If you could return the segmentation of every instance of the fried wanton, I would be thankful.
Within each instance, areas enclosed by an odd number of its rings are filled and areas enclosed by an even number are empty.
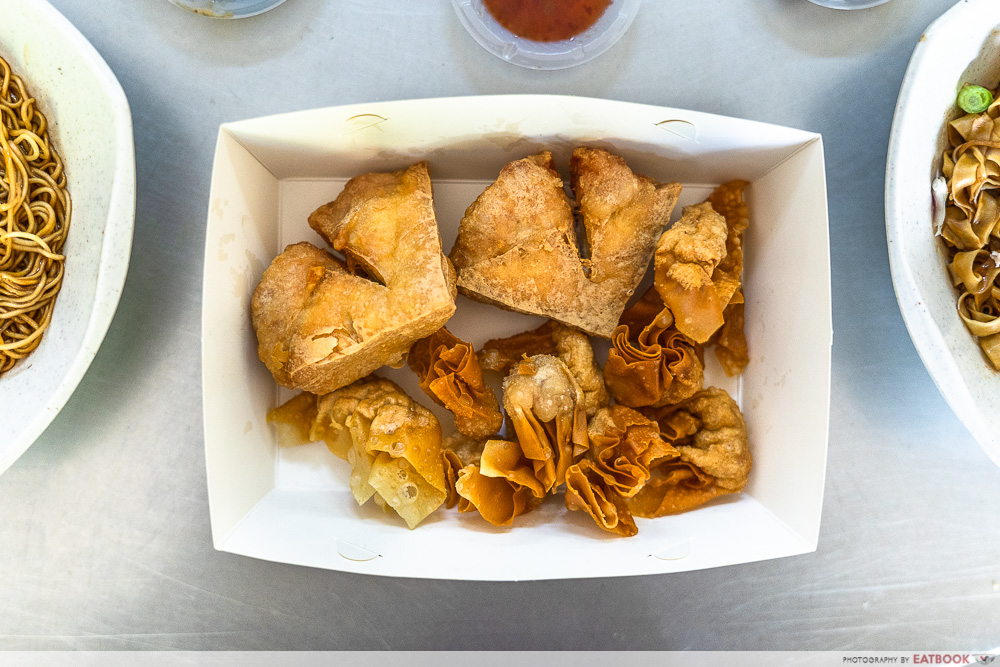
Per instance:
[[[413,528],[446,500],[447,488],[442,456],[440,425],[432,413],[414,401],[392,382],[376,377],[370,377],[356,382],[321,398],[319,408],[329,416],[331,427],[349,434],[352,443],[346,457],[352,468],[350,482],[351,490],[360,505],[376,494]]]
[[[658,421],[662,436],[679,451],[679,459],[665,459],[651,470],[651,478],[640,492],[629,500],[629,507],[636,516],[651,518],[685,511],[698,506],[718,496],[741,491],[747,482],[752,463],[745,421],[735,401],[723,390],[710,386],[680,404],[647,411],[646,415]]]
[[[531,461],[535,475],[545,491],[549,492],[563,483],[566,471],[576,458],[586,452],[589,446],[586,429],[586,415],[583,403],[583,392],[567,367],[560,359],[547,355],[536,355],[518,363],[503,382],[503,403],[524,456]]]
[[[712,279],[716,268],[726,256],[726,241],[728,230],[725,218],[713,210],[710,202],[684,207],[682,217],[660,237],[655,254],[654,286],[675,319],[675,325],[678,330],[696,342],[705,343],[724,322],[723,311],[738,287],[729,281],[717,285]]]
[[[470,511],[474,507],[491,524],[499,526],[510,526],[515,517],[532,510],[540,504],[546,492],[536,475],[531,460],[527,459],[518,443],[496,439],[487,441],[483,450],[480,464],[466,466],[459,474],[456,488],[460,496],[469,503],[466,510],[460,505],[460,511]]]
[[[471,344],[463,342],[450,333],[445,327],[430,336],[414,343],[408,355],[408,365],[418,376],[421,388],[436,402],[451,411],[455,417],[456,428],[463,434],[473,438],[483,438],[496,434],[501,428],[503,420],[495,394],[485,383],[479,361]]]
[[[584,511],[592,517],[599,527],[616,535],[626,537],[635,535],[638,531],[627,502],[615,489],[612,477],[607,473],[601,470],[590,459],[584,459],[568,468],[566,480],[565,505],[569,511]]]
[[[442,446],[442,454],[446,479],[447,495],[445,503],[446,509],[450,509],[458,505],[460,511],[469,511],[469,502],[459,496],[456,486],[460,471],[468,464],[478,467],[486,441],[470,438],[457,432],[445,437]]]
[[[661,437],[659,425],[633,409],[620,405],[610,408],[603,408],[591,419],[587,429],[590,442],[589,457],[604,474],[605,482],[624,498],[630,498],[638,493],[650,477],[651,464],[662,459],[677,459],[680,453]]]
[[[493,339],[485,343],[479,354],[483,368],[506,373],[524,357],[542,354],[558,356],[567,366],[584,393],[584,407],[588,417],[610,402],[602,373],[594,358],[593,347],[585,334],[550,319],[538,328],[503,339]]]
[[[731,303],[724,310],[724,324],[713,336],[712,341],[715,346],[715,353],[726,375],[732,377],[740,374],[745,368],[749,362],[749,354],[748,347],[744,332],[745,319],[744,314],[744,303]]]
[[[743,234],[750,224],[749,209],[742,195],[748,182],[739,180],[720,185],[708,199],[714,209],[726,219],[728,229],[726,242],[727,254],[716,269],[713,281],[718,282],[721,276],[740,285],[743,268]],[[729,302],[723,314],[724,323],[709,341],[715,344],[715,353],[727,375],[731,377],[740,374],[749,362],[748,349],[744,331],[744,302],[741,286]]]
[[[608,389],[617,403],[631,407],[659,406],[682,401],[702,388],[703,376],[703,364],[696,344],[672,326],[673,316],[669,309],[663,308],[645,323],[643,318],[653,312],[653,298],[645,296],[623,315],[622,321],[631,323],[618,326],[612,337],[612,345],[604,370],[604,376]],[[662,305],[657,294],[655,301]]]
[[[538,328],[501,339],[491,339],[484,344],[478,354],[483,369],[502,373],[506,375],[521,359],[539,354],[555,355],[557,351],[555,339],[553,333],[559,323],[552,320],[548,320]]]
[[[346,264],[307,242],[291,245],[270,264],[254,293],[252,304],[253,325],[258,338],[258,355],[282,386],[304,389],[319,394],[328,393],[365,376],[383,365],[398,365],[413,342],[438,330],[454,312],[455,283],[453,269],[442,252],[433,206],[430,180],[424,162],[398,172],[365,174],[350,180],[336,200],[315,211],[309,218],[310,225],[347,259]]]
[[[300,392],[280,406],[268,412],[267,421],[276,425],[278,433],[278,442],[280,446],[291,446],[324,441],[332,453],[345,460],[351,445],[351,440],[348,432],[337,427],[331,422],[328,403],[324,404],[324,398],[307,392]]]
[[[595,335],[609,338],[626,303],[648,266],[658,235],[668,221],[682,186],[678,184],[658,184],[648,178],[635,175],[620,157],[599,149],[577,148],[570,163],[571,180],[583,220],[590,257],[581,259],[572,208],[549,151],[507,164],[498,177],[465,212],[451,256],[458,273],[458,288],[467,296],[511,310],[544,316]]]

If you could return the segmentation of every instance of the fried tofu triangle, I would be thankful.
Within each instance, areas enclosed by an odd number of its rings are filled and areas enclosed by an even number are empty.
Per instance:
[[[581,259],[572,207],[549,151],[509,163],[468,209],[461,222],[458,237],[450,255],[458,271],[458,286],[464,295],[514,311],[545,316],[593,335],[609,338],[622,311],[649,264],[657,238],[669,219],[682,187],[678,183],[658,184],[647,177],[635,175],[620,157],[600,149],[577,148],[570,163],[571,180],[583,222],[590,257]]]
[[[651,478],[639,493],[629,500],[629,507],[636,516],[651,518],[683,512],[695,508],[716,497],[741,491],[747,483],[752,461],[745,422],[736,402],[723,390],[710,386],[680,404],[644,411],[646,415],[658,421],[663,438],[676,448],[680,458],[665,458],[651,469]]]
[[[442,455],[442,440],[440,426],[434,414],[414,401],[391,381],[371,376],[320,398],[319,411],[327,415],[331,428],[349,436],[351,444],[346,457],[352,468],[350,486],[357,503],[363,504],[375,496],[395,511],[412,529],[444,502],[448,494]]]
[[[471,344],[462,341],[449,332],[445,327],[428,337],[417,341],[409,351],[408,362],[411,369],[418,376],[421,388],[436,402],[454,413],[456,428],[463,434],[472,438],[486,438],[499,432],[503,419],[495,394],[485,383],[479,361]]]
[[[258,354],[280,385],[323,394],[345,386],[384,365],[398,365],[413,342],[438,330],[455,311],[455,290],[453,270],[442,250],[433,208],[431,186],[425,163],[420,163],[400,172],[365,174],[350,180],[336,200],[315,211],[309,218],[310,225],[348,259],[346,263],[305,242],[290,246],[270,264],[254,294],[252,302],[253,325],[258,337]]]

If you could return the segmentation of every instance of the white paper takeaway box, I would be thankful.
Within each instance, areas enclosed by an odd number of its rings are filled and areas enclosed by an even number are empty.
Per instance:
[[[206,238],[203,314],[203,383],[206,457],[212,529],[217,549],[264,559],[331,569],[394,576],[496,580],[613,576],[686,571],[806,553],[816,549],[823,496],[828,429],[831,338],[830,275],[824,163],[820,136],[798,130],[681,110],[603,100],[554,96],[492,96],[374,103],[315,110],[225,124],[220,129],[212,179]],[[289,243],[305,240],[324,245],[305,223],[308,213],[336,196],[347,179],[364,172],[396,170],[425,159],[429,164],[444,248],[450,249],[463,211],[508,162],[550,148],[564,173],[571,149],[579,145],[603,146],[623,156],[635,172],[685,185],[681,205],[703,200],[715,185],[736,178],[748,179],[752,226],[747,233],[745,269],[746,332],[752,360],[741,377],[732,381],[710,364],[705,383],[724,387],[738,399],[747,420],[755,466],[745,491],[682,515],[638,521],[639,535],[621,539],[601,532],[583,512],[566,512],[560,498],[551,498],[539,510],[517,518],[512,529],[493,528],[477,515],[439,509],[414,531],[370,503],[359,508],[347,487],[349,466],[318,444],[279,449],[265,413],[292,393],[278,388],[257,355],[248,302],[268,262]],[[449,330],[474,344],[536,326],[541,321],[460,298]],[[453,421],[420,390],[412,373],[406,368],[383,373],[437,413],[447,434]]]

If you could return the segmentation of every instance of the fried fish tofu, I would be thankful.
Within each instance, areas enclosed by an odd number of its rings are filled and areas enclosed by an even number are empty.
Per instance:
[[[571,180],[586,235],[585,243],[589,257],[581,257],[572,207],[549,151],[506,164],[497,178],[466,211],[450,256],[458,272],[458,287],[466,296],[514,311],[544,316],[597,336],[609,338],[628,299],[646,271],[660,233],[668,221],[682,187],[678,183],[661,184],[632,172],[622,158],[601,149],[577,148],[570,163]]]
[[[397,172],[365,174],[350,180],[336,200],[318,209],[309,217],[309,224],[348,260],[344,262],[308,243],[291,244],[266,270],[252,300],[253,325],[258,337],[258,354],[280,385],[325,394],[363,377],[384,365],[398,365],[412,344],[442,327],[455,311],[455,281],[453,269],[443,253],[433,208],[431,185],[425,162]]]

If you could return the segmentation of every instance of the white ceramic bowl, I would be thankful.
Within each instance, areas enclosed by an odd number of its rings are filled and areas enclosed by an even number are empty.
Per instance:
[[[6,470],[34,441],[62,408],[94,358],[115,312],[124,283],[130,252],[134,218],[135,170],[131,117],[126,97],[110,69],[95,50],[71,24],[44,0],[0,0],[0,53],[21,76],[50,122],[51,138],[64,161],[73,208],[69,234],[64,250],[66,257],[66,273],[51,322],[37,351],[0,378],[0,473]]]
[[[928,27],[915,48],[899,94],[889,145],[886,178],[886,214],[889,257],[897,299],[910,336],[927,369],[949,405],[994,462],[1000,465],[1000,373],[991,369],[979,347],[958,316],[956,305],[957,294],[948,280],[942,243],[933,235],[931,181],[940,172],[941,154],[946,144],[945,123],[963,113],[955,106],[956,94],[966,80],[994,89],[1000,81],[1000,1],[994,0],[967,0],[959,3]]]

